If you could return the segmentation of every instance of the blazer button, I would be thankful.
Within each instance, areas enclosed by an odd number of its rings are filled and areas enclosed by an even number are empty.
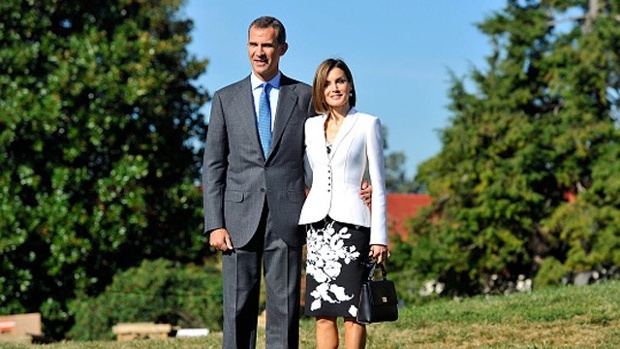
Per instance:
[[[264,193],[266,191],[265,188],[261,188],[260,191]]]

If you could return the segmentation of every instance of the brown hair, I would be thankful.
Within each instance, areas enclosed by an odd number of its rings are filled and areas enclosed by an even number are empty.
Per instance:
[[[275,29],[277,34],[276,37],[277,44],[281,46],[286,43],[286,31],[284,26],[279,20],[274,17],[268,16],[263,16],[253,20],[248,29],[248,37],[250,31],[252,27],[263,29],[271,27]]]
[[[325,91],[325,82],[330,71],[335,68],[339,68],[343,70],[351,86],[351,94],[349,98],[349,106],[354,107],[356,103],[356,96],[354,83],[352,74],[348,66],[341,59],[327,59],[319,65],[315,74],[312,89],[312,98],[314,107],[317,113],[324,113],[328,111],[328,106],[325,100],[324,89]]]

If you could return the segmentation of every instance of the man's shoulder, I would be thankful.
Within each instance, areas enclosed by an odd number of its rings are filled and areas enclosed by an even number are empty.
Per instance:
[[[282,74],[280,83],[280,87],[288,89],[298,94],[311,94],[312,87],[308,84],[304,82],[294,79]],[[235,94],[240,91],[247,90],[250,85],[251,87],[250,77],[249,75],[244,78],[238,81],[234,82],[219,89],[214,94],[223,95]]]
[[[306,83],[296,79],[288,76],[284,74],[282,74],[281,79],[281,84],[293,85],[297,85],[297,84],[305,86],[310,87],[310,85]]]
[[[218,94],[225,94],[234,93],[250,85],[250,81],[249,76],[246,76],[246,77],[238,81],[234,82],[219,89],[214,93]]]
[[[281,87],[286,86],[292,89],[302,91],[305,93],[311,93],[311,89],[312,87],[308,84],[304,82],[294,79],[283,74],[282,73],[281,82],[280,80]]]

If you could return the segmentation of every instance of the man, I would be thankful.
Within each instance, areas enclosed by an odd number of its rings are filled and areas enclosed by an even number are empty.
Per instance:
[[[209,244],[223,253],[222,261],[224,297],[224,330],[223,348],[255,348],[256,340],[261,267],[264,267],[266,291],[266,348],[297,348],[299,340],[299,314],[302,247],[305,242],[305,234],[298,222],[305,195],[303,159],[304,147],[304,121],[315,114],[311,102],[311,86],[281,74],[278,63],[288,48],[284,26],[276,18],[265,16],[252,21],[248,31],[248,51],[252,72],[249,76],[216,92],[213,97],[204,157],[203,188],[205,215],[205,232],[210,234]]]

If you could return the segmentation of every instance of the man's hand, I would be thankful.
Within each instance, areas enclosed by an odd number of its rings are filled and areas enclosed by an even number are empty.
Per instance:
[[[210,232],[210,236],[209,241],[210,246],[220,251],[227,251],[233,249],[232,242],[229,234],[225,228],[220,228],[214,230]]]
[[[372,192],[372,185],[370,185],[367,181],[363,181],[361,187],[360,193],[360,197],[365,204],[369,207],[371,206]]]

